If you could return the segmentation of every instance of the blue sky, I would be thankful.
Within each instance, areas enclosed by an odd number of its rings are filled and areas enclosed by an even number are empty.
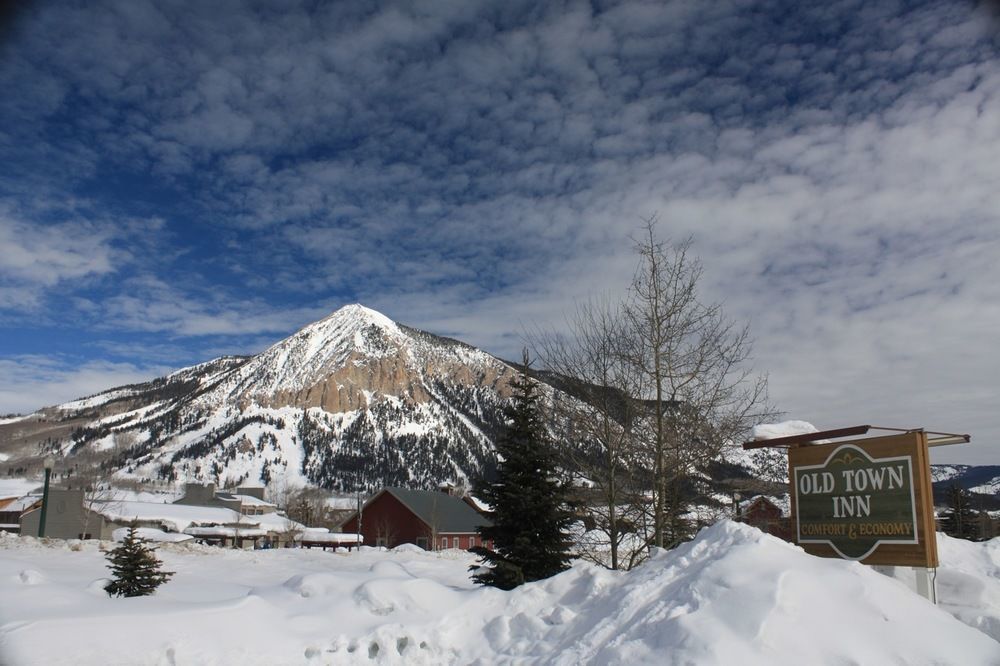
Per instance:
[[[224,354],[255,352],[346,303],[359,301],[402,322],[468,341],[505,357],[515,357],[524,328],[556,326],[580,298],[624,291],[635,266],[629,239],[645,216],[658,214],[664,236],[691,237],[705,266],[704,295],[753,327],[756,367],[770,374],[772,398],[789,415],[827,428],[863,422],[971,432],[977,444],[941,451],[937,459],[1000,464],[997,387],[1000,310],[1000,20],[993,5],[956,2],[465,2],[335,3],[129,2],[42,2],[4,16],[0,37],[0,400],[0,413],[27,411]]]

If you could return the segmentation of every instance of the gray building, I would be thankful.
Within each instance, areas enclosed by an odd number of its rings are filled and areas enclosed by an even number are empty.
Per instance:
[[[184,487],[184,496],[174,501],[174,504],[193,506],[228,508],[244,515],[258,515],[275,512],[278,506],[264,499],[264,489],[259,487],[239,487],[234,493],[229,492],[217,491],[213,483],[187,483]]]
[[[110,538],[103,536],[105,529],[105,521],[99,513],[85,506],[84,489],[67,489],[50,487],[47,501],[48,503],[45,536],[64,539],[87,538]],[[20,535],[37,536],[39,532],[39,524],[41,513],[41,506],[22,513],[20,520]]]

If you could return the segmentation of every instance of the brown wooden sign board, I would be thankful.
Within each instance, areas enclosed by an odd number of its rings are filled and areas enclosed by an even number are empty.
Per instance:
[[[852,440],[820,445],[797,446],[789,449],[789,480],[791,499],[791,524],[796,542],[812,555],[856,560],[869,565],[891,565],[934,568],[938,566],[932,491],[926,432],[918,431],[896,435]]]

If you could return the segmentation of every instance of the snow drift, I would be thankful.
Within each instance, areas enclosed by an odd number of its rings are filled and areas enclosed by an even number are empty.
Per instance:
[[[106,575],[101,554],[92,541],[76,552],[66,545],[47,547],[31,538],[0,538],[0,662],[14,664],[346,664],[369,663],[392,664],[803,664],[1000,664],[1000,643],[912,593],[904,584],[856,563],[820,559],[744,525],[722,521],[676,551],[660,552],[632,573],[611,572],[581,562],[559,576],[509,592],[472,587],[466,569],[474,560],[465,552],[364,551],[347,554],[286,550],[247,552],[177,544],[162,545],[158,554],[176,577],[151,598],[111,599],[94,591],[93,581]],[[968,585],[945,585],[941,595],[959,594],[955,606],[996,596],[997,547],[946,542],[942,552],[968,571]],[[1000,614],[985,607],[977,614],[968,603],[966,622],[987,628]]]

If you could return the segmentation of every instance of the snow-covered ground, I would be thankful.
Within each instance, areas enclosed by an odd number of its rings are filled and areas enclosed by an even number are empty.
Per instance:
[[[0,537],[0,664],[104,664],[619,664],[1000,664],[1000,543],[970,544],[942,537],[941,606],[936,608],[899,582],[856,563],[816,558],[747,526],[724,521],[702,532],[696,540],[673,551],[660,553],[632,573],[617,573],[580,563],[561,575],[508,592],[474,587],[468,579],[469,554],[457,550],[429,554],[409,546],[390,552],[367,550],[350,554],[303,550],[237,551],[185,544],[162,544],[158,553],[175,576],[151,598],[111,599],[102,590],[106,564],[97,542],[40,542],[34,538]]]

